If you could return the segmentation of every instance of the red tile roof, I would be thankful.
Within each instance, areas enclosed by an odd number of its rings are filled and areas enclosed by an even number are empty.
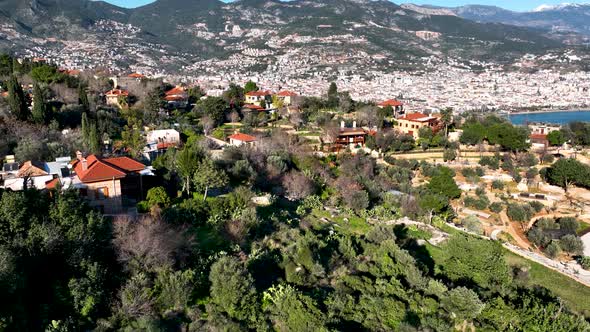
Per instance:
[[[127,76],[130,78],[145,78],[145,76],[141,74],[137,73],[132,73]]]
[[[48,175],[44,168],[44,164],[40,162],[36,161],[26,161],[20,168],[17,174],[17,177],[24,177],[26,176],[31,177]]]
[[[256,91],[252,91],[245,94],[247,96],[266,96],[272,94],[268,91],[265,91],[260,90]]]
[[[435,120],[435,118],[429,116],[421,113],[410,113],[412,114],[407,114],[403,117],[399,119],[401,120],[405,120],[419,122],[426,122]]]
[[[384,101],[378,104],[378,106],[386,107],[389,106],[394,107],[403,106],[403,103],[397,100],[393,99],[389,99],[389,100]]]
[[[58,178],[55,178],[55,179],[48,181],[45,183],[46,187],[46,189],[55,189],[60,183],[60,182]]]
[[[278,96],[285,97],[290,97],[297,96],[298,94],[294,92],[285,90],[286,91],[282,91],[277,94]]]
[[[265,110],[265,108],[258,105],[250,104],[246,104],[242,107],[245,108],[246,108],[254,110],[258,110],[260,111]]]
[[[237,133],[227,137],[230,139],[231,139],[248,143],[256,141],[256,138],[253,136],[241,133]]]
[[[173,88],[165,93],[166,96],[181,95],[185,94],[185,90],[181,87],[176,86],[178,87]]]
[[[106,93],[107,96],[127,96],[129,95],[127,91],[119,89],[114,89],[107,92]]]
[[[79,160],[74,161],[73,167],[77,175],[82,182],[87,183],[111,180],[124,178],[129,173],[136,172],[145,169],[146,166],[128,157],[121,157],[101,159],[94,155],[91,155],[86,158],[86,169],[84,171],[83,162]]]
[[[536,140],[545,140],[547,139],[547,135],[545,134],[531,134],[530,137],[531,139]]]

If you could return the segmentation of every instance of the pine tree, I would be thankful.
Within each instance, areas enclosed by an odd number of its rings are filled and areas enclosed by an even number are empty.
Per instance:
[[[22,88],[20,84],[15,76],[11,76],[11,77],[8,83],[8,92],[9,96],[8,101],[12,114],[19,120],[24,121],[29,118],[29,110],[26,104],[24,93]]]
[[[46,102],[43,93],[43,91],[39,85],[35,83],[33,93],[33,102],[32,117],[34,122],[38,124],[42,124],[46,123],[48,119]]]
[[[85,89],[81,83],[78,87],[78,104],[82,106],[83,112],[88,112],[90,109],[90,104],[89,102],[87,93]]]

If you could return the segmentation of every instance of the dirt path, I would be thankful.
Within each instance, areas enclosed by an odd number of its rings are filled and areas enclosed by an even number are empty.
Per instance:
[[[521,228],[519,223],[511,222],[507,215],[505,211],[502,211],[499,215],[504,225],[503,227],[503,231],[511,235],[512,237],[520,247],[527,250],[531,248],[530,244],[524,235]]]

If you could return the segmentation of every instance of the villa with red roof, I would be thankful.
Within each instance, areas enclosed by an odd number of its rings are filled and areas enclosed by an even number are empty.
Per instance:
[[[246,134],[241,133],[237,133],[232,135],[228,137],[230,144],[234,146],[239,147],[245,145],[254,145],[257,139],[253,136]]]
[[[389,99],[378,104],[377,106],[382,109],[387,107],[391,107],[394,111],[394,114],[396,118],[398,114],[403,114],[403,110],[404,104],[401,102],[395,99]]]
[[[266,108],[265,105],[261,105],[262,102],[265,102],[266,98],[271,96],[271,93],[268,91],[257,90],[259,91],[252,91],[245,94],[245,100],[246,104],[256,104]]]
[[[397,123],[395,126],[395,129],[400,132],[410,135],[417,139],[419,138],[419,130],[424,127],[429,127],[435,132],[439,130],[440,122],[438,118],[420,113],[413,113],[411,114],[407,114],[402,117],[396,119]]]
[[[283,105],[286,106],[288,106],[292,105],[293,101],[294,98],[298,96],[298,94],[294,92],[286,90],[283,90],[276,95],[278,99],[283,101]]]
[[[107,105],[115,106],[121,108],[120,101],[121,98],[125,98],[125,99],[129,97],[129,93],[127,91],[120,89],[114,89],[105,93],[106,101]]]
[[[165,98],[164,96],[165,101],[169,104],[169,106],[176,108],[177,107],[186,107],[186,106],[188,102],[188,92],[183,88],[179,86],[177,86],[166,92],[165,93]]]
[[[121,213],[123,206],[123,197],[130,199],[141,199],[141,179],[140,172],[146,169],[146,166],[128,157],[101,158],[95,155],[91,155],[85,158],[78,151],[76,160],[72,162],[72,167],[75,172],[75,187],[79,189],[81,196],[87,198],[92,206],[100,209],[103,213],[110,214]]]

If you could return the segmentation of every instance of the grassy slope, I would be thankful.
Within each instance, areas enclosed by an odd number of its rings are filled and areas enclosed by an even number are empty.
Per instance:
[[[536,285],[544,287],[550,290],[564,301],[571,309],[584,315],[590,318],[590,288],[587,287],[563,275],[540,264],[533,262],[504,249],[506,261],[509,265],[529,266],[529,285]],[[435,262],[440,262],[443,253],[440,248],[429,245],[427,245],[428,250]]]
[[[539,285],[547,288],[561,298],[568,304],[570,308],[589,317],[590,315],[590,288],[540,264],[530,261],[507,250],[506,249],[505,259],[510,265],[525,264],[530,267],[529,274],[530,285]]]

